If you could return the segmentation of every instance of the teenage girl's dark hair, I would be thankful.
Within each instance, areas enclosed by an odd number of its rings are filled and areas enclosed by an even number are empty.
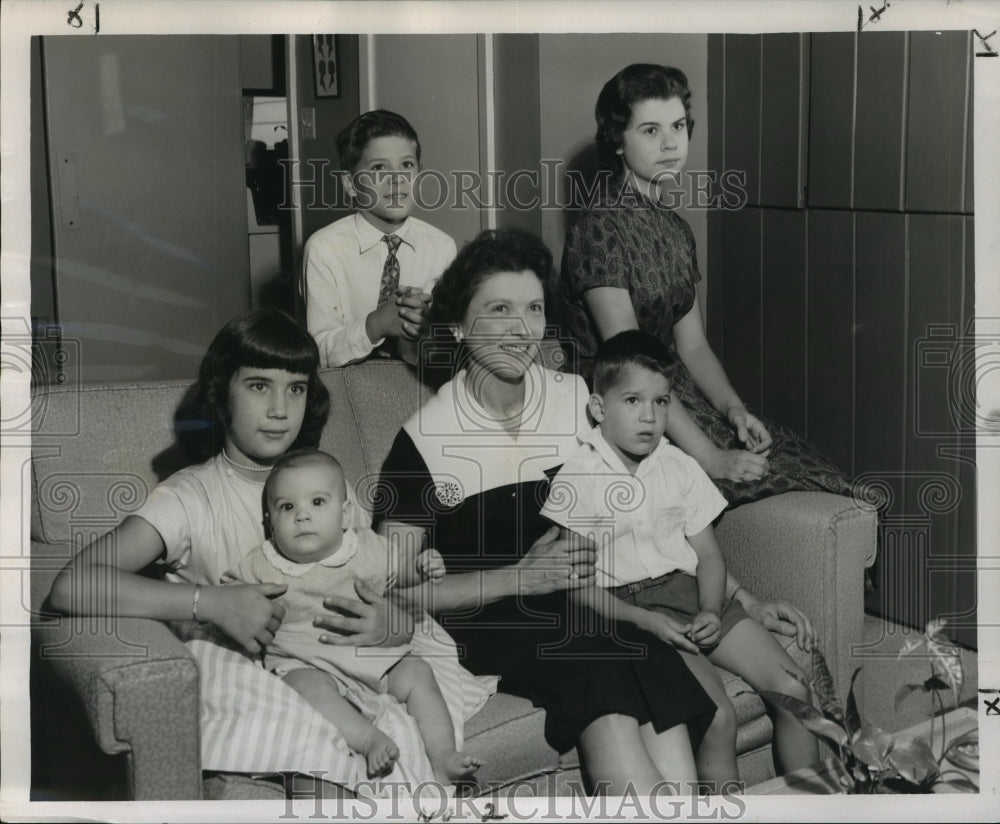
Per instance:
[[[223,326],[209,346],[201,365],[196,385],[177,411],[175,422],[178,436],[185,451],[193,459],[204,460],[221,451],[225,441],[225,430],[229,422],[229,388],[232,377],[241,367],[282,370],[308,376],[306,408],[301,429],[291,449],[316,447],[329,412],[330,400],[328,391],[318,377],[319,353],[315,342],[308,332],[286,314],[276,309],[257,309],[238,316]]]
[[[356,171],[365,148],[370,141],[379,137],[403,137],[414,142],[417,161],[419,165],[421,153],[420,143],[417,134],[409,122],[402,116],[391,111],[379,109],[364,113],[355,119],[338,134],[336,141],[337,150],[342,170],[352,173]]]
[[[650,334],[637,330],[630,330],[621,332],[602,342],[598,347],[594,357],[593,388],[595,393],[603,395],[613,386],[624,368],[630,365],[640,366],[661,375],[672,383],[677,367],[677,360],[670,348]]]
[[[595,108],[597,131],[595,136],[600,162],[603,168],[618,170],[621,165],[621,159],[617,152],[623,145],[623,134],[628,125],[634,104],[650,99],[668,99],[679,96],[687,116],[687,128],[689,138],[693,130],[694,121],[691,115],[691,95],[686,75],[680,69],[654,64],[632,64],[621,70],[605,84],[600,93]]]
[[[555,271],[551,252],[537,236],[523,230],[510,228],[483,231],[460,250],[454,260],[437,281],[433,289],[431,306],[425,315],[421,346],[421,359],[425,381],[434,384],[444,382],[464,366],[462,348],[453,338],[452,327],[461,322],[476,292],[489,277],[498,273],[532,271],[542,284],[547,310],[554,305],[553,290]]]

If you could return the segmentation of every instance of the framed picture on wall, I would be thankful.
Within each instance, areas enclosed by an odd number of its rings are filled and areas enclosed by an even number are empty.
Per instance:
[[[339,68],[337,56],[336,36],[332,34],[312,35],[315,90],[315,97],[320,98],[340,98],[340,90]]]

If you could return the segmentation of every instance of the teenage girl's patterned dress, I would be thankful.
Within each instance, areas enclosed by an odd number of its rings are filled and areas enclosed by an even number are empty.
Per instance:
[[[631,297],[639,328],[674,348],[673,325],[693,308],[696,284],[701,278],[696,261],[694,237],[689,225],[672,210],[652,203],[635,190],[618,185],[613,186],[601,203],[583,214],[567,235],[560,286],[560,318],[563,334],[578,343],[580,368],[589,378],[590,364],[599,340],[583,299],[586,291],[600,287],[625,288]],[[851,495],[851,482],[842,470],[794,432],[773,421],[761,418],[774,440],[768,459],[771,471],[760,480],[743,482],[713,479],[731,506],[794,490],[816,490]],[[673,389],[699,427],[720,449],[742,448],[734,429],[699,389],[680,359]]]

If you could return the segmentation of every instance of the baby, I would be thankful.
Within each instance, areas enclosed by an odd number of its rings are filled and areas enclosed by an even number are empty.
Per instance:
[[[230,575],[245,583],[280,583],[289,587],[280,598],[287,611],[263,662],[338,727],[350,747],[365,756],[370,777],[387,774],[399,756],[398,746],[364,717],[342,694],[360,683],[370,690],[395,696],[415,721],[437,780],[446,785],[475,772],[484,762],[456,749],[454,726],[431,667],[414,653],[409,645],[390,647],[347,647],[320,643],[312,618],[324,611],[323,600],[332,594],[356,598],[354,583],[358,579],[379,592],[441,578],[446,570],[437,550],[422,551],[411,565],[391,564],[386,540],[368,528],[352,528],[353,513],[342,468],[333,457],[322,451],[304,450],[287,453],[275,463],[264,487],[264,521],[271,539],[250,552]]]

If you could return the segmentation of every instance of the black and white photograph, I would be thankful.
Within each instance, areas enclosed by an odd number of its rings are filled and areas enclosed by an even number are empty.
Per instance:
[[[880,2],[465,2],[10,0],[0,10],[2,302],[0,353],[0,816],[3,820],[226,821],[994,820],[1000,779],[1000,270],[1000,32],[1000,5],[981,0]]]

